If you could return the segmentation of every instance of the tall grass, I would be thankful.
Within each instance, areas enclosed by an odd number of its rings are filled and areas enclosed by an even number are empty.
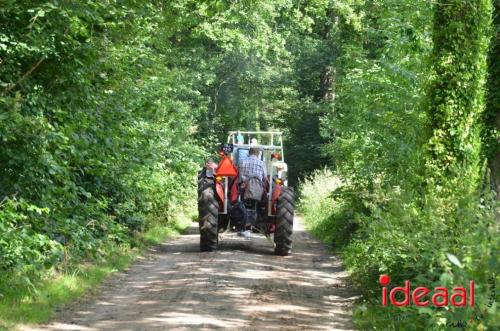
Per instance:
[[[341,180],[332,173],[327,167],[320,170],[316,170],[312,176],[304,179],[301,183],[299,209],[305,218],[307,228],[320,238],[328,242],[332,241],[334,232],[331,225],[330,218],[337,205],[332,193],[342,185]]]

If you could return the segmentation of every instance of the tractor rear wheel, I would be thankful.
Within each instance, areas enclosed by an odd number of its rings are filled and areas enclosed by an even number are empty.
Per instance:
[[[217,249],[218,241],[218,216],[219,204],[215,193],[215,189],[213,179],[208,178],[204,178],[199,181],[198,190],[198,204],[199,220],[200,242],[200,251],[214,251]]]
[[[288,187],[282,187],[282,190],[277,202],[276,227],[274,238],[275,246],[275,254],[283,256],[289,255],[291,253],[292,245],[293,223],[295,198],[293,189]]]

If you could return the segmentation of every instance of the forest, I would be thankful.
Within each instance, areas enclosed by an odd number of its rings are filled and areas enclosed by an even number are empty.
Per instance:
[[[0,329],[31,319],[25,311],[11,312],[12,306],[36,302],[45,281],[75,272],[81,265],[109,259],[121,252],[142,246],[154,232],[175,228],[180,217],[190,218],[196,203],[196,173],[230,130],[277,130],[284,131],[290,182],[300,194],[299,208],[309,229],[342,258],[353,283],[363,294],[355,306],[354,323],[359,330],[444,330],[453,322],[468,321],[468,329],[493,330],[500,326],[499,292],[500,92],[500,0],[177,0],[173,1],[111,0],[64,1],[58,0],[1,0],[0,5]],[[408,279],[428,288],[461,286],[475,280],[475,307],[385,307],[381,306],[379,275],[388,273],[397,285]]]

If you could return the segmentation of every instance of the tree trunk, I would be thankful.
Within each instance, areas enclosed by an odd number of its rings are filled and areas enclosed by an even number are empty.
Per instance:
[[[335,88],[336,74],[336,70],[333,66],[328,65],[324,69],[320,77],[320,97],[322,101],[335,101]]]
[[[491,21],[491,0],[438,0],[435,5],[433,35],[434,46],[432,63],[435,76],[430,88],[429,99],[430,138],[428,144],[429,157],[427,163],[428,177],[434,179],[438,185],[454,185],[466,177],[468,183],[480,184],[481,175],[481,139],[480,134],[482,115],[484,108],[484,83],[486,79],[486,62]]]
[[[500,139],[499,135],[500,131],[500,46],[500,1],[496,0],[494,10],[494,32],[490,50],[488,67],[489,71],[488,84],[488,94],[486,110],[484,115],[485,137],[485,153],[489,160],[488,164],[491,171],[491,181],[493,188],[497,194],[497,199],[500,200]]]

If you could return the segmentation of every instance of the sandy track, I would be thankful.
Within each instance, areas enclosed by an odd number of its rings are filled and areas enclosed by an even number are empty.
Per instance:
[[[305,232],[300,220],[296,219],[294,226],[294,253],[288,257],[273,256],[272,244],[262,236],[254,235],[252,240],[248,241],[233,234],[222,237],[219,251],[212,253],[199,253],[199,236],[196,223],[183,235],[159,246],[123,273],[114,276],[104,283],[99,294],[64,310],[48,325],[23,329],[30,330],[205,330],[221,329],[242,330],[353,330],[350,307],[356,293],[349,287],[339,259],[327,253],[323,245]]]

